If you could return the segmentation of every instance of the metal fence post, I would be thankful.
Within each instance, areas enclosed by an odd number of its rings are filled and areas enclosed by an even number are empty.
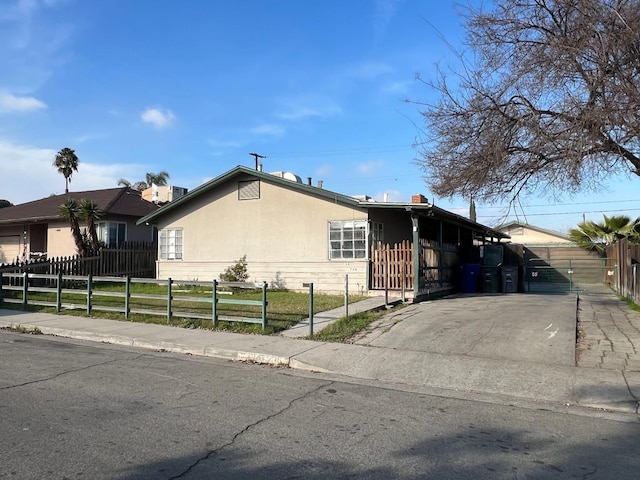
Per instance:
[[[344,299],[345,305],[345,317],[349,317],[348,297],[349,293],[349,289],[348,274],[345,274],[345,295]]]
[[[57,275],[56,294],[56,312],[58,313],[61,311],[62,307],[62,301],[61,297],[62,295],[62,272],[63,271],[59,270]]]
[[[217,327],[218,323],[218,319],[217,304],[218,303],[217,292],[218,281],[215,278],[212,283],[212,316],[213,328]]]
[[[87,278],[87,314],[89,315],[91,314],[92,302],[92,276],[90,273]]]
[[[28,289],[28,274],[26,270],[23,274],[23,297],[22,302],[23,306],[26,306],[28,302],[27,303]]]
[[[313,335],[313,330],[314,324],[313,326],[314,318],[314,301],[313,282],[309,283],[309,335]]]
[[[127,274],[125,282],[125,319],[129,320],[130,314],[130,297],[131,291],[130,293],[131,281],[131,276]]]
[[[3,275],[1,271],[0,273],[0,305],[4,304],[3,303]]]
[[[262,290],[262,329],[265,330],[267,325],[267,283],[263,281]]]
[[[169,277],[167,280],[167,323],[171,323],[172,313],[172,279]]]

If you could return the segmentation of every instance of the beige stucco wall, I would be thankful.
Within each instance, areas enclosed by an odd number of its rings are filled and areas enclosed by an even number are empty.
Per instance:
[[[560,236],[542,232],[522,226],[523,227],[518,227],[502,228],[499,230],[511,236],[511,242],[524,245],[533,244],[567,244],[571,243],[570,241],[565,239]]]
[[[47,254],[49,258],[55,257],[76,255],[77,252],[69,224],[66,220],[49,222],[47,234]],[[127,225],[127,230],[126,237],[127,241],[141,241],[148,242],[152,241],[152,227],[144,225],[136,225],[135,221],[131,221],[130,217],[109,217],[103,221],[125,222]],[[82,223],[80,228],[85,229]]]
[[[244,254],[247,258],[249,275],[252,281],[265,281],[292,289],[302,289],[302,282],[313,282],[317,291],[343,291],[344,274],[348,273],[351,282],[365,288],[368,262],[364,260],[345,261],[328,259],[328,221],[335,220],[367,219],[367,211],[355,209],[260,180],[260,199],[238,200],[237,177],[231,181],[179,207],[159,219],[158,228],[183,228],[183,260],[157,261],[157,278],[212,280]]]
[[[64,220],[54,221],[49,222],[47,232],[47,254],[48,258],[76,255],[77,253],[70,226],[68,222]]]

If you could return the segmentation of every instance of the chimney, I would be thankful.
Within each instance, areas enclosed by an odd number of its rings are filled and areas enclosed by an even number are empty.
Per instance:
[[[310,187],[312,184],[312,177],[307,177],[307,182]]]
[[[414,194],[411,199],[411,203],[428,203],[428,201],[426,197],[425,197],[421,194]]]
[[[323,188],[323,180],[318,180],[317,183],[317,187],[321,189]]]

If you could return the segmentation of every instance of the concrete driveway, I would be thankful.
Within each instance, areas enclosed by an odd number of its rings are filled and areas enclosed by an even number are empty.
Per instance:
[[[436,300],[419,303],[391,313],[375,324],[371,330],[357,340],[358,344],[413,351],[538,363],[541,364],[575,366],[576,294],[557,295],[519,294],[489,295],[460,294]]]

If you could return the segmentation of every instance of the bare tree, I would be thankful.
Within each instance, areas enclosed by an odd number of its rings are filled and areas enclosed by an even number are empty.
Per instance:
[[[495,0],[491,12],[468,8],[463,15],[467,30],[467,43],[474,57],[458,52],[462,68],[449,78],[440,68],[436,81],[424,81],[427,86],[436,90],[438,99],[432,103],[419,102],[425,121],[424,136],[418,144],[426,181],[434,193],[446,197],[456,195],[488,201],[515,200],[520,194],[538,191],[557,197],[583,189],[596,189],[612,174],[624,172],[640,175],[640,0]]]

